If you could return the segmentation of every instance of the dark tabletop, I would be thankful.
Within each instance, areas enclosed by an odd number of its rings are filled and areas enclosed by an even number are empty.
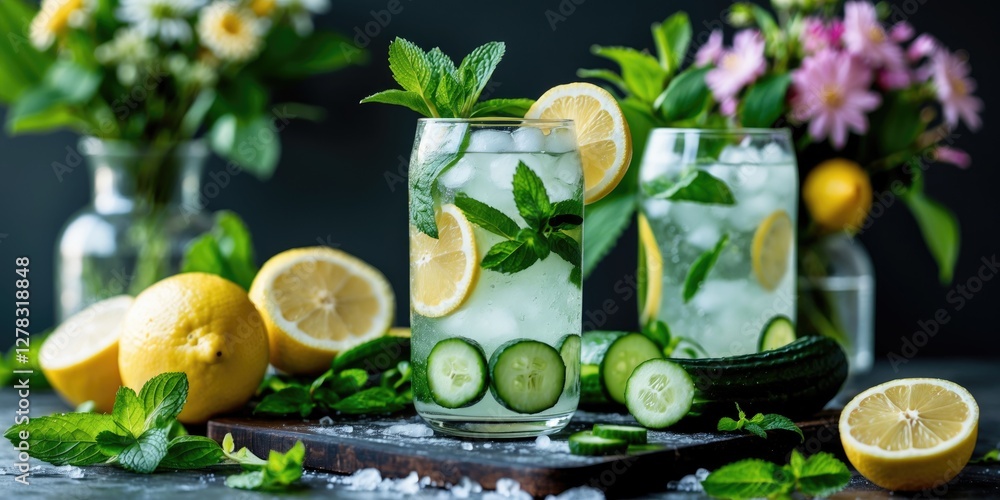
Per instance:
[[[221,466],[208,471],[169,472],[146,475],[128,473],[113,467],[102,466],[82,468],[56,467],[33,460],[28,486],[14,482],[16,450],[5,440],[0,446],[0,497],[12,499],[49,498],[146,498],[167,499],[197,497],[268,499],[271,495],[229,489],[224,484],[225,476],[237,471],[235,467]],[[976,399],[980,407],[979,439],[974,457],[1000,445],[1000,360],[926,360],[914,359],[894,370],[887,363],[877,364],[871,373],[850,381],[842,394],[842,404],[859,391],[884,381],[908,377],[933,377],[951,380],[967,388]],[[956,480],[935,492],[912,494],[893,494],[877,487],[855,473],[849,488],[833,498],[930,498],[940,496],[951,498],[1000,498],[1000,463],[987,465],[969,465]],[[353,491],[345,482],[343,476],[308,470],[302,479],[302,489],[286,495],[296,498],[399,498],[400,491]],[[30,400],[32,415],[42,415],[58,411],[66,411],[67,407],[51,392],[32,393]],[[0,391],[0,413],[9,416],[0,418],[0,422],[12,422],[17,401],[15,392],[6,388]],[[644,497],[661,499],[688,498],[702,498],[700,494],[668,491],[667,483],[681,477],[663,477],[664,490]],[[448,493],[438,488],[423,488],[416,494],[421,497],[449,497]],[[500,497],[487,493],[471,493],[470,498]]]

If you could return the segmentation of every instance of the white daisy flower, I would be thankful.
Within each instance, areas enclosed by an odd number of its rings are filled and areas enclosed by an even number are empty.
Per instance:
[[[327,12],[330,6],[329,0],[277,0],[279,5],[288,11],[293,27],[300,36],[307,35],[313,31],[312,14],[321,14]]]
[[[118,30],[112,40],[98,46],[94,53],[95,57],[100,64],[130,63],[135,64],[148,62],[157,56],[158,47],[135,28],[124,28]]]
[[[62,35],[71,28],[82,27],[89,19],[95,5],[94,0],[42,0],[39,11],[31,22],[29,35],[32,45],[40,50],[44,50],[51,46],[57,37]]]
[[[260,49],[262,45],[262,38],[263,26],[253,12],[234,3],[219,1],[210,5],[201,11],[197,26],[197,33],[203,46],[209,49],[217,58],[228,61],[244,61],[255,55]]]
[[[205,4],[205,0],[122,0],[116,12],[116,16],[120,21],[131,24],[138,32],[149,38],[158,37],[163,43],[168,44],[175,42],[188,42],[191,38],[191,27],[186,18],[190,16]]]

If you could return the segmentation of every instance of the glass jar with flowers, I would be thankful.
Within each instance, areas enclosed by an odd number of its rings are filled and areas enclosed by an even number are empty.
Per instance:
[[[93,201],[68,221],[57,245],[57,320],[65,317],[102,298],[121,293],[136,293],[161,278],[178,271],[184,247],[211,225],[203,210],[208,200],[219,193],[199,183],[210,150],[227,160],[227,176],[245,171],[262,179],[268,178],[278,163],[281,148],[278,135],[290,119],[319,117],[316,109],[300,104],[272,104],[270,88],[283,82],[331,71],[362,61],[366,54],[335,33],[314,29],[311,16],[328,10],[328,0],[43,0],[37,8],[23,0],[4,0],[0,5],[0,23],[11,42],[0,44],[4,76],[0,81],[0,104],[8,105],[6,127],[10,134],[38,133],[67,127],[82,136],[78,145],[61,148],[57,158],[42,158],[60,179],[80,165],[89,167]]]
[[[809,1],[772,0],[773,11],[752,3],[735,3],[729,10],[729,23],[738,29],[728,47],[720,30],[705,34],[689,65],[684,68],[692,38],[691,23],[683,12],[653,25],[654,53],[619,47],[594,47],[594,54],[613,60],[622,68],[620,74],[606,69],[579,71],[580,76],[601,79],[616,89],[627,115],[639,159],[646,135],[652,127],[732,128],[737,127],[789,127],[792,131],[798,156],[804,212],[799,219],[799,262],[798,331],[834,336],[849,350],[853,370],[860,373],[871,367],[874,279],[866,251],[853,237],[872,228],[874,219],[884,212],[887,199],[900,200],[916,220],[943,282],[950,281],[958,252],[959,228],[956,216],[924,191],[927,170],[934,163],[946,163],[967,169],[970,156],[954,146],[960,124],[977,131],[982,101],[974,95],[975,83],[969,76],[968,54],[953,52],[929,34],[917,34],[907,22],[888,24],[889,11],[866,1],[813,0]],[[585,277],[621,234],[635,209],[636,181],[621,183],[617,192],[589,208],[588,217],[608,221],[585,236]]]

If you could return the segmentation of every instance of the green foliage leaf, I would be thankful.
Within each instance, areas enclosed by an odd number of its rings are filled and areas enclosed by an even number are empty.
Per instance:
[[[800,440],[804,443],[804,435],[801,429],[790,419],[784,416],[777,414],[764,414],[759,424],[764,430],[782,430],[794,432],[800,436]]]
[[[408,40],[398,37],[390,43],[388,61],[393,77],[403,89],[414,92],[426,98],[428,97],[427,90],[427,85],[430,81],[432,76],[432,70],[424,51]]]
[[[308,416],[312,411],[315,406],[309,393],[304,387],[292,386],[266,396],[254,409],[254,414],[281,415],[298,414],[304,417]]]
[[[442,149],[436,149],[428,159],[420,159],[415,167],[416,172],[411,171],[409,192],[410,196],[410,223],[423,233],[436,239],[438,234],[435,215],[433,190],[438,177],[446,170],[456,164],[461,158],[468,146],[471,135],[468,129],[468,124],[462,123],[451,126],[444,131],[448,138],[440,138],[439,143],[448,143],[457,145],[456,151],[449,151]]]
[[[654,106],[658,109],[663,120],[669,123],[691,119],[701,114],[707,107],[711,97],[711,93],[705,82],[705,75],[710,70],[709,66],[701,68],[691,68],[678,74],[656,100]]]
[[[644,325],[641,333],[658,345],[662,349],[667,349],[671,344],[672,335],[667,323],[661,320],[653,320]]]
[[[621,92],[628,92],[628,88],[626,82],[616,72],[606,69],[579,69],[577,72],[577,76],[582,78],[602,80],[615,87]]]
[[[16,448],[21,442],[21,432],[28,432],[27,441],[31,457],[59,466],[66,465],[83,466],[106,462],[108,457],[102,453],[97,443],[97,436],[103,432],[114,432],[117,428],[111,415],[90,413],[62,413],[41,417],[32,417],[28,423],[16,425],[8,428],[4,435]]]
[[[921,102],[915,102],[908,99],[900,92],[890,92],[885,94],[882,106],[872,115],[872,130],[878,130],[879,134],[872,134],[877,138],[880,154],[884,157],[910,150],[916,142],[919,135],[926,126],[920,118]]]
[[[239,450],[235,452],[234,440],[231,433],[227,433],[223,440],[221,448],[225,456],[229,459],[239,464],[246,469],[255,470],[265,467],[266,461],[258,457],[247,448],[243,447]]]
[[[548,240],[542,233],[532,229],[524,228],[517,235],[516,240],[524,243],[527,248],[534,252],[539,260],[544,260],[549,254],[551,250]]]
[[[263,180],[269,179],[277,166],[281,151],[281,144],[278,133],[271,129],[272,120],[281,120],[268,114],[260,114],[248,119],[241,119],[231,113],[218,118],[209,132],[210,143],[214,151],[224,158],[235,163],[255,176]]]
[[[277,491],[284,490],[298,481],[302,475],[305,456],[305,448],[301,441],[297,441],[295,445],[284,454],[273,450],[269,454],[268,460],[261,465],[252,465],[253,470],[227,477],[226,485],[232,488],[267,491]]]
[[[476,103],[471,112],[471,117],[489,117],[493,116],[510,117],[515,117],[519,118],[523,117],[534,103],[535,99],[519,98],[506,98],[502,99],[492,99]]]
[[[398,401],[396,392],[390,389],[382,387],[373,387],[354,394],[333,405],[334,409],[343,413],[352,414],[389,413],[400,410],[405,406]]]
[[[474,199],[465,194],[466,193],[456,193],[454,203],[464,214],[470,222],[479,226],[486,230],[498,235],[511,239],[515,238],[520,229],[516,222],[502,212],[484,203]]]
[[[146,413],[142,403],[134,391],[127,387],[120,387],[116,395],[113,407],[112,416],[115,422],[123,431],[132,436],[139,436],[146,428]]]
[[[634,194],[621,189],[617,189],[606,197],[587,207],[586,220],[584,227],[582,276],[586,277],[591,273],[600,261],[614,246],[630,223],[636,207]]]
[[[666,71],[669,76],[677,72],[683,64],[692,36],[692,29],[688,15],[684,12],[677,12],[669,17],[662,23],[653,23],[652,30],[660,64]]]
[[[552,214],[548,221],[548,226],[554,229],[563,230],[575,228],[583,223],[583,207],[579,200],[573,199],[566,199],[552,204]]]
[[[969,461],[970,464],[984,464],[1000,462],[1000,449],[994,449],[989,451],[982,456]]]
[[[755,423],[751,422],[746,422],[743,427],[745,430],[758,437],[766,439],[767,435],[765,430],[759,425]]]
[[[549,241],[551,245],[551,250],[562,259],[575,266],[581,266],[581,252],[579,243],[569,235],[559,232],[555,232],[549,235]]]
[[[233,282],[248,290],[258,270],[256,265],[251,237],[248,228],[239,216],[230,211],[220,211],[215,214],[214,225],[212,229],[192,242],[183,256],[181,268],[183,272],[202,272],[217,275]]]
[[[196,469],[218,464],[222,461],[224,455],[218,443],[211,439],[203,436],[184,435],[171,439],[168,445],[166,456],[159,463],[159,469]]]
[[[424,99],[417,92],[394,89],[390,89],[369,96],[361,100],[361,103],[380,103],[404,106],[424,116],[432,116]]]
[[[658,199],[664,199],[674,201],[683,201],[706,204],[734,205],[736,201],[728,185],[723,181],[703,170],[697,169],[687,170],[680,179],[675,182],[670,179],[663,177],[644,183],[643,188],[647,196]]]
[[[785,112],[785,98],[790,81],[790,74],[771,74],[761,78],[748,89],[746,95],[742,100],[742,106],[740,110],[740,120],[743,127],[764,128],[772,127],[776,120]]]
[[[646,103],[653,103],[657,97],[662,92],[664,83],[668,75],[667,70],[650,54],[626,47],[606,47],[594,45],[591,50],[593,54],[609,59],[619,64],[621,68],[622,78],[630,95]]]
[[[483,269],[487,269],[506,274],[512,274],[528,268],[536,261],[538,257],[537,253],[524,242],[513,240],[507,240],[496,244],[489,250],[482,260],[481,265]]]
[[[168,428],[150,428],[137,437],[129,436],[123,436],[110,432],[105,431],[97,435],[97,442],[103,452],[110,455],[117,455],[117,460],[125,469],[141,473],[151,473],[156,470],[162,460],[166,456],[169,443],[167,438]]]
[[[23,0],[5,0],[0,3],[0,67],[4,70],[3,78],[0,78],[0,102],[11,103],[19,98],[27,90],[39,87],[48,67],[52,64],[54,58],[51,51],[38,52],[27,37],[25,29],[38,12],[38,7]]]
[[[348,39],[337,33],[321,30],[315,30],[304,38],[293,31],[292,33],[298,40],[289,44],[294,44],[294,50],[284,50],[278,51],[273,48],[274,43],[270,42],[266,45],[260,68],[266,68],[266,74],[281,78],[298,79],[313,75],[331,72],[355,64],[365,63],[368,59],[368,52],[353,45]],[[274,36],[289,37],[284,27],[276,27]],[[284,44],[277,47],[284,48]]]
[[[737,421],[731,418],[727,417],[722,417],[719,421],[717,425],[717,430],[722,431],[734,431],[738,429],[739,425]]]
[[[953,277],[954,270],[958,255],[960,242],[960,233],[958,221],[955,215],[942,204],[926,196],[924,192],[922,179],[918,178],[912,187],[906,191],[902,198],[915,218],[926,243],[939,268],[939,280],[944,284],[950,283]]]
[[[465,99],[461,109],[456,116],[465,117],[471,115],[474,106],[502,58],[505,51],[505,44],[501,42],[490,42],[475,49],[467,56],[463,60],[457,69],[457,75],[462,80],[463,92]]]
[[[145,383],[138,394],[138,398],[141,402],[146,416],[146,430],[154,427],[161,428],[166,428],[175,420],[182,410],[187,399],[189,384],[185,373],[174,372],[157,375]]]
[[[552,213],[552,207],[544,184],[538,175],[523,162],[519,161],[513,177],[513,196],[519,212],[529,226],[534,229],[541,229]]]
[[[83,104],[89,101],[95,94],[103,78],[100,73],[86,68],[71,61],[65,60],[59,60],[50,67],[44,78],[43,85],[59,94],[64,102],[70,104]]]
[[[713,248],[702,253],[692,264],[685,278],[683,290],[683,297],[684,303],[689,302],[698,291],[704,282],[707,276],[717,261],[723,249],[728,242],[729,238],[729,234],[723,234],[716,244]]]
[[[722,498],[738,499],[768,497],[788,492],[790,488],[789,480],[781,467],[766,461],[755,459],[747,459],[727,465],[711,473],[702,483],[705,493],[713,497]]]
[[[342,371],[332,378],[331,388],[340,396],[344,397],[355,393],[362,389],[368,382],[368,374],[366,370],[357,368],[353,368]]]
[[[847,486],[851,478],[851,472],[844,463],[835,458],[832,454],[823,452],[814,454],[803,461],[796,460],[796,456],[801,457],[798,451],[794,449],[791,463],[793,472],[796,479],[798,490],[809,496],[816,497],[826,497],[838,492]]]

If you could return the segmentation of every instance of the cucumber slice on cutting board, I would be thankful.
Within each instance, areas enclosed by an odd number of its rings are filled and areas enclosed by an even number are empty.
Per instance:
[[[571,435],[568,441],[569,448],[571,453],[577,455],[590,455],[594,456],[599,455],[622,454],[628,450],[628,444],[625,440],[600,437],[595,435],[590,431],[583,431]]]
[[[557,403],[564,390],[566,378],[566,366],[559,351],[547,344],[529,339],[518,339],[505,344],[495,351],[490,362],[491,370],[491,389],[495,398],[503,405],[515,412],[527,414],[537,413],[552,407]]]
[[[427,359],[427,377],[429,390],[434,401],[442,407],[453,409],[472,405],[479,401],[486,392],[488,372],[485,357],[478,343],[469,339],[461,338],[450,338],[436,343]]]
[[[620,439],[631,445],[647,443],[647,431],[645,428],[621,425],[603,424],[594,424],[592,431],[595,436],[612,439]]]

